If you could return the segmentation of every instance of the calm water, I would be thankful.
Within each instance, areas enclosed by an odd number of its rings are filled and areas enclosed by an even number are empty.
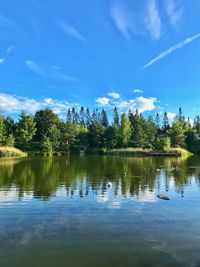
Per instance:
[[[142,158],[107,156],[70,156],[72,157],[32,158],[10,160],[0,159],[0,267],[7,267],[91,267],[113,267],[156,266],[160,267],[169,266],[200,266],[200,157],[191,157],[186,160],[170,158]],[[155,196],[159,193],[164,193],[170,197],[170,201],[162,201]]]

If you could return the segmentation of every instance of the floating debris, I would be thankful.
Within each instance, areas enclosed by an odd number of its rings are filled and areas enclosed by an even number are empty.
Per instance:
[[[170,200],[169,197],[166,196],[161,194],[158,194],[157,197],[163,200]]]

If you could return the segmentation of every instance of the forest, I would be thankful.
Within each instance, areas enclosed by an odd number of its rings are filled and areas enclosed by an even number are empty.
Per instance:
[[[136,110],[136,112],[121,113],[115,106],[112,117],[109,121],[107,113],[104,109],[96,109],[91,114],[89,108],[81,107],[79,111],[74,108],[68,109],[65,119],[62,119],[50,109],[39,110],[33,115],[22,111],[17,121],[10,117],[0,116],[0,146],[15,147],[23,151],[40,153],[45,155],[60,154],[64,154],[70,152],[77,152],[81,148],[89,150],[124,148],[144,148],[158,150],[166,150],[172,147],[180,147],[195,153],[200,153],[200,117],[196,116],[192,124],[190,119],[184,117],[181,107],[171,124],[169,121],[167,111],[162,115],[157,113],[154,119],[152,116],[145,117]]]

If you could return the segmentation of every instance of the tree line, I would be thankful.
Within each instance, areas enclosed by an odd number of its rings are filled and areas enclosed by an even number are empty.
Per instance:
[[[6,117],[0,116],[0,146],[14,146],[25,151],[39,151],[45,154],[67,153],[69,150],[74,151],[79,150],[81,147],[89,149],[100,149],[104,148],[108,149],[133,147],[134,148],[168,149],[171,147],[181,147],[186,148],[192,151],[200,149],[199,139],[200,129],[200,116],[196,116],[192,125],[189,118],[186,119],[181,108],[171,124],[169,121],[167,111],[162,116],[157,113],[155,117],[150,116],[146,118],[136,110],[136,112],[130,112],[120,114],[119,110],[115,107],[113,113],[112,121],[109,123],[107,112],[103,109],[96,109],[91,114],[89,108],[81,107],[79,111],[74,108],[68,109],[65,120],[62,119],[50,109],[39,110],[33,115],[22,111],[17,122],[10,117]]]

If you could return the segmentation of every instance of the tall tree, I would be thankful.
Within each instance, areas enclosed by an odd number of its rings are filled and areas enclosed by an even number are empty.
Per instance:
[[[158,113],[157,112],[155,120],[155,124],[159,132],[160,128],[160,117]]]
[[[18,146],[22,149],[28,149],[31,141],[32,141],[34,134],[35,136],[36,130],[36,124],[32,115],[26,115],[26,114],[23,110],[20,115],[20,118],[17,124],[17,130],[16,128],[17,138],[17,142]]]
[[[108,119],[106,111],[103,109],[101,113],[101,123],[103,127],[107,127],[108,125]]]
[[[119,126],[119,116],[117,107],[115,107],[114,110],[113,114],[114,120],[114,126],[120,127]]]
[[[91,124],[92,119],[91,118],[89,108],[87,108],[86,113],[86,126],[88,130]]]
[[[123,146],[126,147],[130,144],[129,143],[131,135],[131,124],[129,119],[125,113],[124,112],[121,116],[121,125],[120,132]]]
[[[2,117],[0,117],[0,146],[4,145],[5,144],[6,136],[6,128],[4,122],[4,118]]]
[[[167,112],[164,112],[163,121],[162,125],[162,129],[166,132],[168,129],[169,131],[170,126],[168,118],[168,116]]]
[[[48,109],[43,109],[45,110],[40,110],[36,112],[35,117],[34,119],[36,123],[36,127],[37,131],[36,130],[35,140],[39,142],[42,140],[44,136],[49,137],[50,137],[50,130],[53,125],[55,125],[58,129],[59,127],[60,121],[58,115],[53,112],[52,110]]]

